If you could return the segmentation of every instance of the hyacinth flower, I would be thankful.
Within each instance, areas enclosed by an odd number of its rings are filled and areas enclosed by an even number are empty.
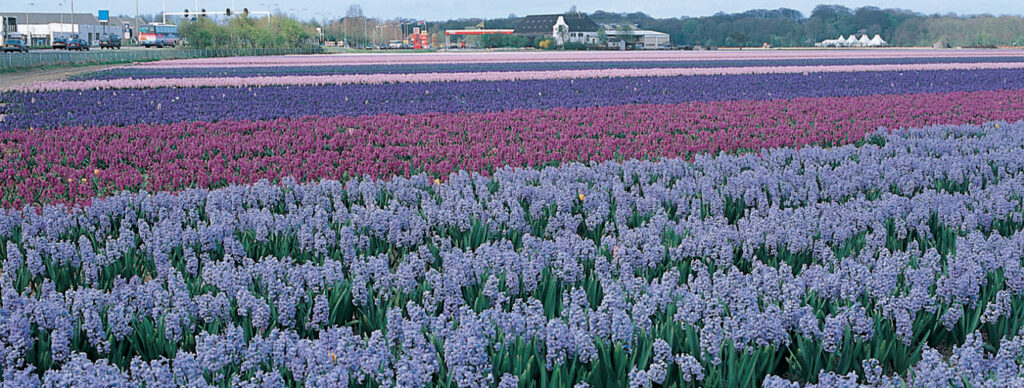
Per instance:
[[[129,78],[53,81],[42,81],[18,87],[22,91],[38,91],[108,89],[129,89],[171,87],[199,88],[204,87],[249,87],[297,85],[324,85],[418,83],[489,81],[565,80],[602,79],[649,77],[667,77],[765,74],[800,74],[807,76],[829,77],[836,73],[859,73],[951,70],[968,71],[999,69],[1024,69],[1024,63],[1012,61],[1007,62],[955,63],[887,64],[796,65],[784,66],[685,67],[625,68],[604,68],[580,70],[573,69],[467,72],[422,73],[418,72],[398,74],[376,73],[348,74],[280,75],[256,75],[249,77],[202,77],[137,79]]]
[[[6,104],[1,107],[0,131],[15,129],[144,124],[168,124],[188,121],[267,120],[313,116],[320,117],[441,113],[455,114],[514,111],[524,109],[583,108],[718,101],[760,101],[801,98],[856,97],[926,93],[968,92],[1024,89],[1020,68],[1000,69],[812,72],[796,71],[788,73],[676,76],[632,76],[628,77],[567,79],[558,74],[552,74],[553,79],[512,79],[449,81],[447,74],[435,74],[417,83],[357,84],[332,84],[314,77],[293,85],[280,85],[282,77],[213,79],[208,87],[178,87],[189,79],[168,79],[163,81],[119,79],[101,82],[122,83],[129,89],[95,89],[47,91],[0,91],[0,97]],[[382,82],[395,77],[387,74],[370,74]],[[1009,65],[1021,67],[1024,63],[1016,62]]]
[[[177,191],[191,187],[215,188],[267,179],[276,183],[289,176],[303,182],[366,175],[381,178],[429,173],[440,183],[445,175],[462,170],[492,174],[502,167],[541,167],[576,162],[622,161],[631,159],[692,158],[701,153],[740,153],[778,147],[814,145],[839,145],[862,141],[880,127],[895,129],[937,124],[961,124],[983,121],[1024,119],[1024,91],[1008,90],[962,93],[916,94],[836,98],[797,98],[792,100],[695,102],[671,105],[660,104],[482,113],[397,115],[210,122],[23,130],[0,132],[0,150],[11,157],[0,159],[0,206],[9,207],[58,203],[79,204],[123,191]],[[602,204],[588,199],[583,205]]]
[[[979,57],[952,57],[940,55],[928,57],[905,57],[887,58],[879,57],[849,58],[727,59],[649,60],[619,61],[604,61],[484,62],[406,63],[366,64],[305,64],[291,65],[275,64],[259,66],[146,66],[142,65],[124,66],[71,76],[70,80],[110,80],[127,78],[136,79],[156,79],[251,77],[352,74],[405,74],[428,73],[540,71],[558,70],[679,68],[807,66],[947,64],[974,63],[1008,63],[1024,61],[1024,57],[1009,52],[1003,56]]]
[[[3,381],[50,386],[87,385],[100,381],[115,385],[423,386],[652,386],[931,385],[1021,385],[1022,322],[1016,312],[1024,309],[1024,217],[1024,122],[873,131],[857,143],[831,147],[767,148],[757,153],[698,155],[691,160],[675,158],[561,164],[538,169],[501,167],[487,175],[463,170],[439,178],[425,173],[379,180],[368,176],[308,182],[290,180],[171,191],[120,192],[81,206],[52,205],[0,210],[0,340]]]

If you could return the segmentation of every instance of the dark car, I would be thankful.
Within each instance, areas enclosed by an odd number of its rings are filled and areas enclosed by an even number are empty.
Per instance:
[[[76,50],[81,51],[83,50],[88,51],[90,47],[89,42],[83,39],[77,38],[69,40],[67,46],[67,50]]]
[[[3,48],[2,52],[24,52],[28,53],[29,49],[25,41],[17,37],[10,37],[4,41]]]
[[[101,49],[105,48],[116,49],[121,49],[121,40],[119,36],[115,34],[109,34],[101,37],[99,41],[99,45]]]
[[[61,49],[66,49],[67,47],[68,39],[66,38],[54,38],[52,43],[51,45],[52,49],[58,50]]]

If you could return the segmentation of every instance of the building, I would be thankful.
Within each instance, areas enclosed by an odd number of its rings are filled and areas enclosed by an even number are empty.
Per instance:
[[[132,21],[111,17],[108,23],[100,23],[96,15],[85,13],[37,13],[15,12],[0,12],[0,31],[4,35],[15,32],[24,34],[29,37],[32,46],[48,46],[58,37],[69,38],[76,35],[97,45],[101,35],[113,33],[123,37],[129,36],[127,28],[131,28]]]
[[[817,43],[815,43],[815,47],[885,47],[889,44],[881,38],[877,33],[873,38],[869,39],[865,33],[858,39],[855,35],[851,35],[845,39],[841,34],[838,39],[827,39]]]
[[[584,13],[567,13],[565,14],[531,15],[525,17],[514,29],[513,34],[534,39],[543,39],[552,38],[559,45],[569,42],[587,44],[598,44],[597,32],[601,28]]]
[[[512,35],[515,31],[511,29],[463,29],[445,30],[445,48],[455,48],[457,47],[466,48],[466,38],[474,36],[491,35]],[[451,38],[454,37],[461,38],[461,46],[457,45],[453,46]]]
[[[615,48],[650,49],[658,49],[671,45],[670,36],[668,33],[650,30],[636,29],[630,29],[623,31],[617,30],[617,28],[606,28],[605,32],[611,47]]]

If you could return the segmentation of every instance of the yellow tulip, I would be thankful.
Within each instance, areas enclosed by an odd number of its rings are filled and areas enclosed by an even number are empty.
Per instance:
[[[584,201],[584,194],[580,193],[579,192],[578,197],[580,201]]]

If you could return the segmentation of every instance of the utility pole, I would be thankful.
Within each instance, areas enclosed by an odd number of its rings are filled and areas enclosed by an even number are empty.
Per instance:
[[[139,18],[140,20],[139,11],[139,2],[140,1],[136,0],[136,12],[135,23],[135,27],[132,31],[132,37],[131,35],[132,40],[137,42],[137,31],[139,28]]]
[[[25,20],[26,28],[26,35],[28,39],[28,43],[27,41],[28,46],[32,46],[32,36],[29,21],[29,9],[30,7],[35,5],[35,3],[33,2],[28,2],[26,8],[26,13],[25,11],[26,16]]]
[[[71,0],[71,17],[72,31],[72,35],[76,35],[76,26],[74,20],[74,0]]]

